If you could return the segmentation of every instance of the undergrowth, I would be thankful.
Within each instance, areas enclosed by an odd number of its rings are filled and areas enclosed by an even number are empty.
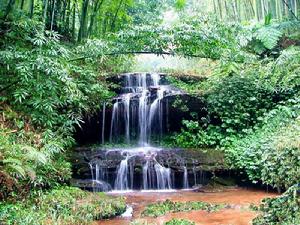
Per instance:
[[[68,187],[59,187],[61,188],[54,189],[48,192],[37,192],[28,198],[18,202],[4,202],[0,203],[0,223],[7,225],[19,224],[26,225],[58,224],[90,224],[92,221],[102,219],[108,218],[119,215],[125,211],[126,207],[125,200],[122,198],[109,197],[102,193],[92,193],[83,191],[78,188]]]

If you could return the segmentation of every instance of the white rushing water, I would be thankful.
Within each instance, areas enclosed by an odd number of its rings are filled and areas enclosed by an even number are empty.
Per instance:
[[[153,136],[160,140],[165,129],[167,129],[167,123],[169,111],[166,96],[180,94],[180,92],[167,85],[162,85],[161,75],[156,73],[136,73],[134,74],[127,74],[123,75],[123,85],[121,94],[114,99],[111,116],[111,121],[109,135],[109,139],[112,144],[121,140],[128,144],[137,143],[138,147],[122,149],[112,149],[107,151],[105,155],[114,154],[116,151],[122,158],[115,172],[114,176],[108,176],[108,172],[104,170],[100,164],[96,161],[90,164],[91,171],[93,180],[107,184],[110,182],[113,186],[114,191],[130,191],[138,185],[145,191],[162,190],[173,190],[176,184],[175,179],[178,175],[182,176],[182,188],[189,189],[188,170],[186,166],[182,167],[184,174],[179,173],[175,174],[171,168],[160,161],[157,153],[162,150],[152,146]],[[105,122],[106,104],[104,104],[102,115],[102,143],[104,143],[105,136],[104,132],[105,128]],[[197,171],[193,168],[194,178]]]
[[[136,134],[137,141],[139,146],[149,146],[151,143],[151,131],[155,131],[156,134],[162,135],[164,128],[164,119],[165,115],[168,111],[168,104],[163,104],[163,100],[167,95],[171,95],[178,92],[178,90],[174,90],[167,85],[161,85],[161,76],[156,73],[149,74],[145,73],[141,73],[137,74],[126,74],[123,76],[124,80],[123,93],[118,96],[115,100],[112,111],[110,134],[110,142],[114,143],[122,132],[125,136],[125,140],[128,145],[131,141],[132,132]],[[166,112],[163,112],[165,108]]]

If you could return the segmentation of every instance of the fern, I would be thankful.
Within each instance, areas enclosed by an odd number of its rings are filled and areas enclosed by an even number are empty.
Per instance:
[[[282,32],[275,28],[270,26],[264,26],[256,31],[256,40],[257,38],[260,42],[261,41],[265,48],[269,49],[270,50],[274,48],[277,44],[279,40],[282,36],[283,35]]]
[[[28,160],[33,161],[38,164],[46,164],[48,160],[47,156],[42,152],[41,152],[30,146],[24,146],[22,149],[27,151],[26,155],[25,153],[25,158]]]

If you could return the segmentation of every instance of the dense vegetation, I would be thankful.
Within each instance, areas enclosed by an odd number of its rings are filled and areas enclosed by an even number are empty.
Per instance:
[[[93,221],[105,218],[109,218],[120,214],[124,211],[126,207],[124,199],[120,198],[107,197],[102,193],[93,193],[85,192],[77,188],[65,187],[63,188],[54,189],[47,193],[43,193],[40,195],[33,195],[31,198],[21,202],[8,204],[1,204],[0,218],[1,218],[0,222],[7,224],[30,224],[34,225],[47,224],[89,224]]]
[[[175,85],[204,100],[208,116],[199,118],[192,112],[194,120],[184,121],[182,132],[169,138],[167,144],[189,148],[213,147],[223,151],[230,166],[246,174],[249,179],[288,192],[276,199],[266,200],[261,209],[264,214],[254,221],[258,224],[299,224],[299,193],[297,184],[300,177],[300,119],[300,50],[299,46],[300,28],[298,17],[300,2],[296,0],[271,0],[203,1],[202,5],[194,1],[83,0],[79,1],[67,0],[7,0],[0,3],[0,199],[0,222],[7,224],[29,224],[51,222],[66,224],[80,224],[121,213],[125,208],[123,200],[109,199],[103,195],[97,196],[65,186],[71,177],[71,167],[66,154],[74,144],[73,131],[81,123],[83,116],[96,112],[102,104],[113,96],[113,85],[106,80],[109,75],[129,70],[133,62],[132,53],[151,53],[184,56],[190,58],[209,58],[209,76],[202,82],[185,82],[175,77],[170,79]],[[181,16],[168,22],[163,13],[169,9]],[[212,207],[196,203],[196,209]],[[168,224],[190,224],[186,222],[172,221]],[[215,15],[206,15],[207,10]]]

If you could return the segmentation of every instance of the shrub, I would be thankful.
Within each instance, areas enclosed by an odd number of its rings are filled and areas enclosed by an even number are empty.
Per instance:
[[[244,170],[252,181],[256,182],[261,180],[264,183],[280,188],[282,187],[287,188],[299,181],[300,177],[299,176],[300,161],[299,157],[300,147],[299,143],[300,129],[300,122],[299,117],[300,113],[299,98],[295,98],[294,100],[290,100],[287,105],[278,106],[277,108],[271,111],[265,116],[260,125],[255,127],[253,132],[241,139],[237,138],[232,140],[232,144],[228,145],[225,149],[225,154],[231,165],[235,166],[237,168]]]

